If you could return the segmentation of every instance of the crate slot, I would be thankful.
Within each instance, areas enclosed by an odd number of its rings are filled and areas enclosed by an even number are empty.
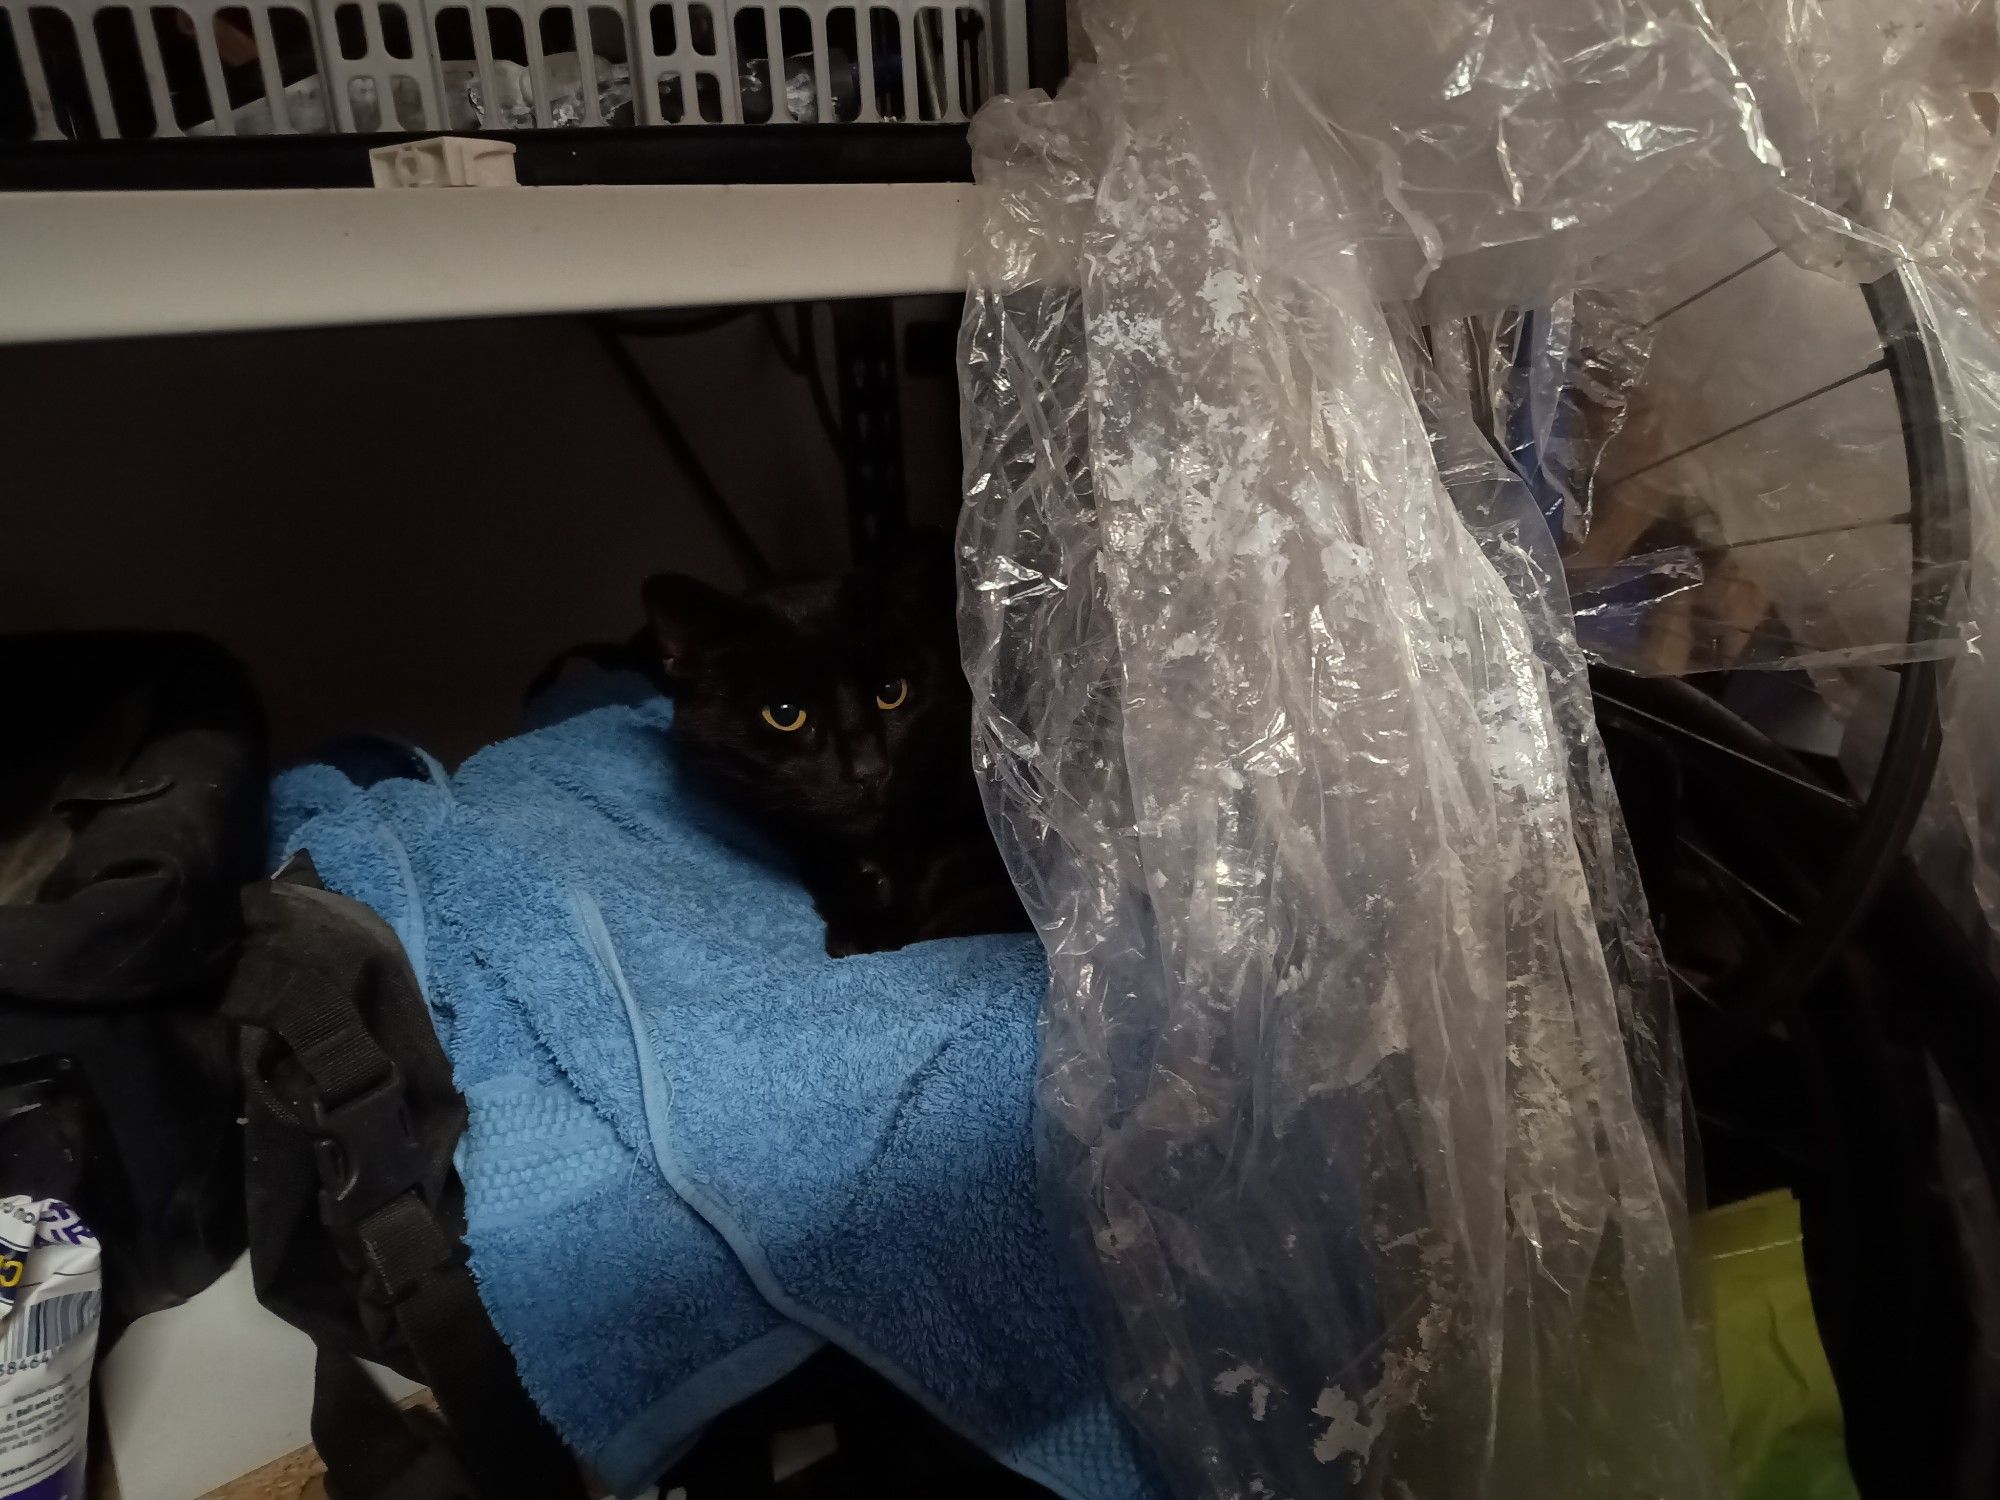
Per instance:
[[[707,123],[961,122],[1007,80],[995,30],[1025,27],[1025,0],[946,4],[907,0],[630,0],[624,5],[548,0],[440,4],[437,0],[180,0],[166,6],[95,0],[0,0],[0,141],[134,139],[181,136],[457,131]]]

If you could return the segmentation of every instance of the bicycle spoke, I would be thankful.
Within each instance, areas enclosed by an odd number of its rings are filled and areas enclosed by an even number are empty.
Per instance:
[[[1673,980],[1690,992],[1694,997],[1709,1008],[1720,1013],[1723,1008],[1710,994],[1683,969],[1669,961],[1667,967]]]
[[[1875,528],[1910,524],[1913,514],[1906,510],[1889,517],[1858,522],[1843,522],[1837,525],[1808,529],[1696,549],[1702,551],[1726,552],[1829,535],[1837,535]]]
[[[1833,805],[1850,812],[1859,807],[1857,801],[1835,790],[1705,735],[1676,721],[1635,706],[1599,688],[1598,692],[1604,702],[1651,725],[1726,756]]]
[[[1746,877],[1725,863],[1686,835],[1681,835],[1677,841],[1712,872],[1726,880],[1794,927],[1801,925],[1800,918]]]
[[[1607,482],[1600,492],[1607,493],[1635,479],[1711,445],[1868,376],[1887,371],[1887,356],[1851,373],[1644,464]]]
[[[1649,328],[1656,326],[1670,317],[1744,274],[1767,262],[1780,252],[1775,245],[1772,249],[1712,282],[1652,317],[1643,326]]]

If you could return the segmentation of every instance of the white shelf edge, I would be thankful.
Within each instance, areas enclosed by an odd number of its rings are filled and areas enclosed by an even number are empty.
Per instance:
[[[960,256],[973,208],[973,188],[963,183],[500,188],[0,193],[0,343],[950,291],[964,285]]]

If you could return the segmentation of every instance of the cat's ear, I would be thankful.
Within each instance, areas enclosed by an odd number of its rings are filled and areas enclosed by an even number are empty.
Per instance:
[[[642,592],[653,641],[668,680],[678,686],[697,675],[703,656],[740,627],[744,606],[714,587],[684,574],[660,574],[647,579]]]

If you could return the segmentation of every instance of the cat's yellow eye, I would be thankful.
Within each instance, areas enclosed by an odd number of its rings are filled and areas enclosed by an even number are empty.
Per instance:
[[[901,707],[908,701],[910,689],[907,679],[899,678],[883,683],[878,689],[876,699],[877,707],[884,711],[892,711]]]
[[[772,728],[785,733],[793,733],[803,728],[807,720],[807,712],[801,707],[787,702],[765,706],[761,711],[762,720]]]

